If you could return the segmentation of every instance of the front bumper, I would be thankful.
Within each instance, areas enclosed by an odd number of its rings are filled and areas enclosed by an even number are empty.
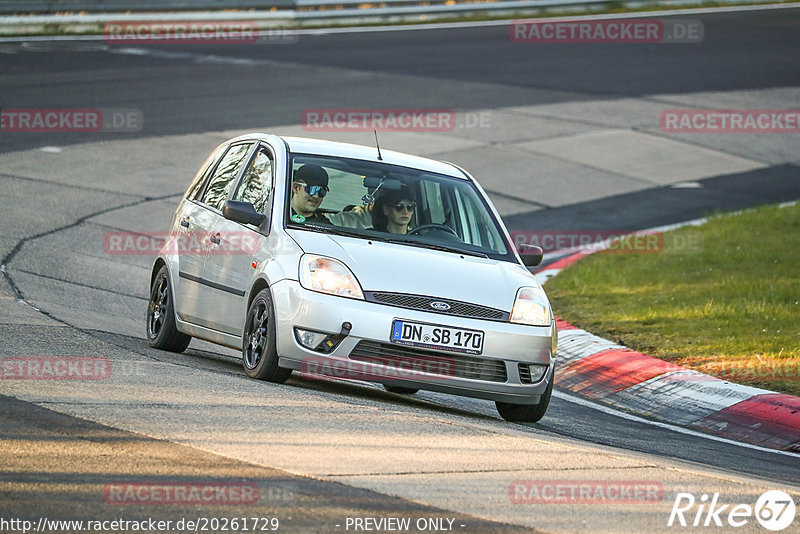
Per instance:
[[[321,374],[366,380],[374,382],[518,404],[536,404],[553,375],[552,344],[556,326],[538,327],[439,314],[323,294],[306,290],[297,281],[283,280],[271,286],[276,318],[276,340],[280,366],[297,370],[309,375]],[[394,318],[484,331],[484,344],[482,354],[477,356],[427,349],[417,349],[390,344],[390,335]],[[343,323],[351,323],[349,334],[328,354],[305,348],[296,338],[295,328],[337,335],[342,329]],[[540,381],[533,384],[523,383],[519,371],[519,363],[547,365],[548,370]],[[392,361],[391,365],[362,360],[365,348],[382,353],[381,362]],[[482,370],[485,366],[504,372],[500,379],[496,373],[490,379]],[[422,363],[416,359],[415,353],[426,360]]]

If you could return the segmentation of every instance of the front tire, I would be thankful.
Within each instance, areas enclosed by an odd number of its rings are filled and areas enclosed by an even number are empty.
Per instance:
[[[174,304],[168,272],[166,266],[162,266],[158,272],[152,284],[150,298],[146,315],[146,325],[148,342],[151,347],[178,353],[183,352],[188,346],[192,337],[177,331],[174,308]]]
[[[249,307],[246,322],[246,326],[243,336],[243,366],[246,373],[252,378],[277,383],[284,383],[292,373],[291,369],[282,368],[278,366],[278,357],[276,349],[275,316],[270,291],[265,288],[258,293]]]
[[[524,423],[534,423],[540,421],[546,413],[552,394],[554,379],[554,369],[549,382],[545,391],[540,398],[539,403],[530,405],[524,404],[516,404],[496,402],[496,406],[497,410],[503,419],[511,422]]]

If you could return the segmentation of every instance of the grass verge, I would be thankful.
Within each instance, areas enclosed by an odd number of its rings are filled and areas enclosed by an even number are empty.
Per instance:
[[[800,203],[788,207],[766,206],[735,215],[716,215],[701,227],[686,227],[664,234],[665,247],[657,253],[596,253],[577,262],[546,285],[556,315],[577,326],[641,352],[730,381],[800,396]]]

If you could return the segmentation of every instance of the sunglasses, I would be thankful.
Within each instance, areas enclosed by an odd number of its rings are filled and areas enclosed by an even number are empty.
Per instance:
[[[417,204],[413,203],[399,203],[392,206],[392,208],[396,211],[406,210],[409,211],[413,211]]]
[[[305,191],[311,196],[319,196],[319,198],[325,197],[329,190],[327,186],[314,185],[310,185],[300,182],[295,182],[300,185],[304,186]]]

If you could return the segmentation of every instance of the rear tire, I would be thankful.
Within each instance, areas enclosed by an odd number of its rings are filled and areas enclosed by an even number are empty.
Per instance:
[[[410,395],[415,394],[420,390],[417,388],[409,388],[397,386],[388,385],[384,384],[383,387],[389,392],[399,394],[406,394]]]
[[[278,366],[278,357],[276,349],[275,316],[270,291],[266,288],[258,293],[249,307],[243,337],[243,366],[246,373],[252,378],[277,383],[284,383],[292,373],[291,369],[282,368]]]
[[[540,421],[546,413],[552,394],[554,379],[554,369],[549,382],[545,391],[541,397],[539,403],[530,405],[526,404],[516,404],[496,402],[497,410],[503,419],[511,422],[524,423],[524,422],[533,423]]]
[[[152,284],[150,298],[146,315],[146,330],[148,342],[151,347],[178,353],[183,352],[188,346],[192,337],[178,331],[176,325],[173,298],[168,272],[166,266],[162,266],[158,272]]]

